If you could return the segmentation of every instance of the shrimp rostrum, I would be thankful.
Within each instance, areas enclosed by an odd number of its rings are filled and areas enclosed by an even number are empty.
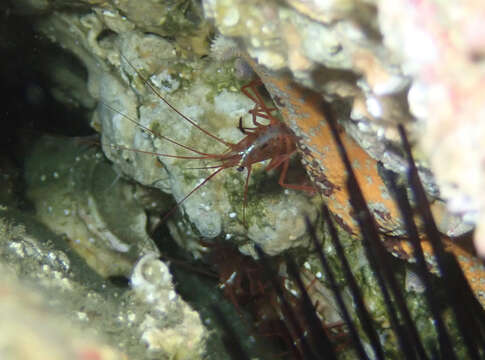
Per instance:
[[[105,104],[106,107],[132,123],[150,137],[164,141],[186,153],[181,155],[177,154],[161,153],[126,147],[115,144],[111,146],[117,149],[128,150],[144,154],[153,155],[163,158],[194,160],[202,160],[209,165],[195,168],[198,169],[207,169],[209,174],[187,193],[177,196],[177,204],[164,217],[168,216],[180,205],[225,169],[234,168],[241,172],[246,170],[242,208],[243,216],[243,224],[246,224],[246,208],[248,200],[248,187],[253,165],[265,160],[269,160],[265,168],[267,171],[280,168],[279,183],[282,187],[294,189],[311,190],[310,186],[287,184],[286,179],[290,158],[296,151],[296,144],[297,138],[293,132],[274,115],[276,109],[267,105],[259,91],[262,82],[255,80],[242,88],[243,93],[255,103],[249,111],[251,123],[248,127],[244,125],[240,116],[237,128],[244,138],[237,142],[229,142],[209,131],[178,109],[162,95],[152,83],[147,80],[125,59],[135,72],[156,97],[175,113],[181,122],[196,129],[201,135],[227,149],[221,152],[212,152],[202,151],[193,146],[187,145],[180,140],[176,140],[157,130],[136,120],[131,116],[125,114],[110,105]]]

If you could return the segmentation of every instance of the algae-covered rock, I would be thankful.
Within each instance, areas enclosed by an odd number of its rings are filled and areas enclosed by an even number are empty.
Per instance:
[[[203,59],[180,64],[180,60],[173,56],[172,45],[161,39],[152,39],[133,34],[123,39],[122,54],[129,62],[122,60],[122,69],[130,77],[132,89],[126,90],[125,85],[116,78],[106,76],[100,94],[102,102],[110,106],[100,105],[99,112],[104,132],[103,142],[105,151],[123,171],[142,183],[171,192],[179,202],[218,169],[210,168],[217,164],[218,155],[227,151],[227,147],[213,136],[235,144],[245,136],[236,127],[240,117],[246,124],[251,120],[248,111],[255,105],[252,101],[236,91],[238,82],[230,70],[221,64]],[[245,236],[246,232],[243,223],[243,208],[245,173],[240,173],[232,169],[224,169],[190,196],[180,206],[200,234],[205,237],[215,237],[222,233],[235,237]],[[249,190],[246,217],[250,238],[257,242],[266,231],[277,232],[272,240],[280,242],[274,246],[263,244],[268,251],[273,252],[293,246],[300,241],[304,231],[303,221],[295,222],[289,235],[271,215],[290,210],[296,215],[302,211],[312,212],[312,207],[302,194],[291,194],[297,201],[288,201],[281,188],[275,183],[269,194],[253,190],[258,188],[258,182],[254,180],[262,170],[262,165],[255,164]],[[143,82],[141,75],[157,71],[150,79],[150,84],[173,106],[212,135],[205,133],[191,124],[162,101],[156,93]],[[160,55],[155,59],[141,57],[143,46],[156,46]],[[176,158],[164,155],[197,157],[202,154],[215,154],[205,161]],[[191,81],[187,82],[176,69],[181,66],[190,77]],[[222,90],[217,89],[218,79],[232,86]],[[153,134],[142,131],[143,127],[149,129]],[[138,92],[138,101],[133,92]],[[134,72],[135,66],[141,73]]]
[[[472,54],[482,54],[484,45],[475,39],[476,31],[469,30],[475,23],[478,30],[482,16],[479,0],[465,5],[428,2],[413,6],[404,1],[398,1],[397,6],[387,1],[307,0],[267,1],[263,4],[258,1],[234,0],[203,0],[205,15],[213,21],[218,31],[223,35],[238,40],[239,50],[246,53],[267,69],[290,71],[293,81],[313,90],[338,104],[341,124],[364,150],[388,169],[400,174],[405,174],[406,164],[402,156],[400,140],[396,130],[396,124],[404,124],[413,138],[420,139],[427,156],[417,151],[417,162],[423,184],[431,197],[443,198],[430,166],[439,174],[441,190],[450,201],[440,229],[449,236],[459,236],[471,230],[469,223],[476,222],[480,212],[480,183],[481,173],[477,165],[482,154],[478,141],[482,126],[474,119],[481,119],[480,79],[483,68]],[[441,34],[449,34],[457,29],[463,29],[453,42]],[[305,137],[297,125],[292,128],[298,136]],[[444,120],[431,122],[435,128],[425,120],[430,117]],[[456,102],[463,106],[439,106]],[[457,143],[461,144],[458,149],[467,149],[466,155],[456,148]],[[459,126],[474,121],[474,126]],[[427,22],[428,11],[433,21]],[[455,166],[448,166],[450,158]],[[462,69],[467,69],[467,73],[461,74]],[[422,121],[416,122],[414,116]],[[467,121],[455,121],[462,118]],[[469,15],[473,20],[467,21]]]
[[[133,290],[112,283],[103,279],[58,235],[29,215],[13,209],[1,209],[0,214],[0,267],[2,274],[1,287],[5,291],[0,300],[1,332],[0,353],[4,359],[19,359],[18,354],[28,354],[28,359],[67,359],[93,357],[100,359],[173,359],[172,354],[186,354],[179,359],[196,359],[204,352],[207,333],[198,316],[174,291],[172,280],[165,265],[157,259],[157,253],[151,253],[142,259],[150,259],[159,267],[145,266],[147,261],[140,262],[134,270],[132,280]],[[185,347],[183,352],[175,346],[162,349],[163,353],[154,348],[147,338],[157,342],[179,344],[189,334],[192,340],[192,347]],[[160,339],[153,333],[160,328],[165,337]],[[173,304],[173,307],[167,307],[165,313],[159,304]],[[164,269],[165,273],[154,272],[153,269]],[[148,297],[139,296],[144,290]]]
[[[148,254],[139,260],[134,269],[131,278],[132,287],[137,297],[148,306],[139,327],[142,334],[141,340],[147,345],[148,351],[154,355],[162,356],[181,360],[202,359],[204,354],[204,344],[207,336],[198,313],[190,308],[175,291],[170,272],[167,265],[160,261],[156,254]],[[170,323],[162,321],[170,315]]]
[[[201,57],[202,52],[209,53],[208,36],[211,26],[197,23],[199,33],[177,34],[175,41],[157,36],[158,30],[147,33],[149,28],[139,22],[132,22],[130,16],[122,17],[118,11],[97,9],[92,13],[81,16],[57,14],[41,24],[42,31],[75,53],[86,66],[89,76],[89,88],[93,97],[100,100],[93,118],[93,126],[102,132],[103,150],[123,173],[141,183],[169,192],[179,202],[214,172],[218,154],[225,152],[228,148],[214,136],[235,144],[245,136],[237,127],[241,117],[244,126],[251,126],[251,116],[247,113],[255,104],[240,92],[241,87],[251,79],[242,78],[249,73],[235,56],[218,57]],[[277,183],[276,173],[272,179],[263,174],[264,164],[255,164],[249,185],[246,228],[243,222],[243,204],[246,173],[226,168],[197,190],[178,207],[184,214],[186,220],[173,220],[169,228],[180,227],[176,231],[184,237],[179,241],[192,250],[200,247],[194,242],[200,236],[212,238],[220,235],[239,240],[249,239],[261,243],[268,252],[275,253],[305,242],[303,221],[300,213],[316,214],[305,194],[289,190],[291,201]],[[205,134],[167,106],[156,93],[156,91],[181,113],[192,119],[212,135]],[[278,213],[293,214],[290,234],[278,220]],[[204,161],[175,158],[156,154],[198,157],[200,153],[216,155]],[[264,233],[273,233],[273,242],[260,240]],[[270,182],[271,186],[262,187],[256,180]],[[149,132],[164,136],[180,144],[155,136]],[[205,33],[205,42],[199,37]],[[197,152],[182,148],[188,146]]]
[[[98,335],[91,331],[81,330],[79,325],[74,325],[53,308],[47,305],[45,299],[39,294],[38,290],[24,284],[19,284],[14,273],[4,265],[0,265],[2,276],[0,283],[2,294],[0,298],[0,337],[0,357],[5,360],[17,360],[21,359],[36,360],[58,360],[95,358],[101,360],[124,360],[129,358],[123,352],[108,344]]]
[[[134,185],[126,182],[115,172],[99,150],[86,144],[82,144],[82,140],[46,136],[37,140],[31,150],[31,154],[26,160],[27,197],[35,204],[37,218],[57,234],[65,236],[66,240],[87,262],[92,268],[104,277],[130,274],[133,263],[146,252],[157,252],[157,248],[146,232],[147,218],[144,210],[134,199]]]
[[[237,142],[245,136],[238,128],[238,123],[251,126],[249,111],[255,104],[240,93],[241,86],[248,82],[251,73],[239,54],[243,51],[271,69],[289,69],[294,80],[321,93],[328,99],[337,99],[344,126],[364,148],[388,167],[402,172],[405,168],[396,146],[396,134],[388,124],[411,123],[412,118],[407,110],[406,95],[410,80],[399,66],[399,59],[383,43],[380,31],[387,22],[378,19],[379,11],[393,12],[378,1],[272,1],[206,0],[202,2],[207,17],[213,20],[218,31],[237,40],[214,35],[216,29],[202,19],[201,8],[196,1],[141,1],[54,0],[30,2],[45,15],[36,25],[41,32],[78,57],[87,70],[90,99],[81,91],[71,92],[76,104],[92,109],[93,98],[99,103],[92,117],[92,126],[102,134],[103,150],[115,165],[116,171],[95,151],[66,140],[40,140],[27,163],[28,195],[37,208],[37,218],[59,234],[63,234],[101,276],[128,275],[139,258],[131,279],[134,290],[121,295],[106,283],[101,285],[123,300],[109,302],[109,306],[101,307],[103,292],[82,288],[79,293],[92,301],[73,312],[81,320],[88,319],[87,327],[98,327],[97,318],[106,321],[105,331],[136,357],[197,358],[201,355],[205,336],[198,317],[176,294],[167,267],[157,259],[157,250],[146,234],[146,219],[143,208],[135,200],[135,187],[120,180],[121,175],[172,194],[179,203],[215,171],[217,155],[203,160],[181,158],[220,154],[227,150],[222,141]],[[277,175],[264,173],[264,164],[255,164],[249,185],[246,224],[242,223],[245,174],[225,168],[179,205],[167,224],[178,243],[195,253],[199,248],[198,238],[223,236],[227,240],[246,242],[241,249],[251,253],[251,240],[260,244],[267,253],[274,254],[307,242],[301,212],[315,214],[314,208],[305,195],[295,191],[283,191],[277,183]],[[6,251],[23,273],[33,272],[34,278],[61,279],[66,288],[74,287],[66,275],[71,268],[96,276],[81,266],[74,266],[66,251],[45,250],[29,239],[20,240],[9,240]],[[377,288],[361,248],[351,242],[347,243],[347,251],[381,336],[389,337],[389,326]],[[312,301],[321,305],[323,314],[332,321],[340,319],[315,259],[309,256],[302,271],[312,289]],[[406,293],[421,332],[427,333],[430,321],[421,297]],[[72,82],[61,68],[52,73],[70,86],[76,87],[81,77]],[[206,134],[168,106],[159,95],[210,133]],[[386,341],[389,352],[395,354],[397,348],[394,341]],[[68,102],[70,91],[56,97]],[[151,349],[148,355],[139,349],[146,345]],[[429,176],[427,188],[436,189]],[[188,339],[193,341],[187,348],[181,344]],[[333,250],[328,245],[325,250],[331,256]],[[413,101],[416,114],[420,104]],[[8,225],[7,232],[16,232]]]
[[[335,0],[326,2],[297,0],[285,2],[269,1],[263,4],[238,0],[203,0],[207,18],[211,18],[222,35],[238,39],[239,51],[249,54],[259,64],[270,70],[287,70],[291,73],[293,81],[313,90],[338,103],[341,123],[363,149],[387,168],[404,175],[406,167],[400,148],[400,141],[395,128],[395,124],[405,124],[412,132],[414,124],[406,98],[411,81],[405,70],[401,69],[399,55],[387,48],[381,37],[379,25],[388,23],[380,19],[378,9],[388,7],[376,5],[372,2]],[[420,158],[418,163],[424,185],[432,197],[439,197],[439,190],[427,163]],[[458,235],[467,231],[467,227],[446,226],[444,221],[443,230],[450,235]],[[307,136],[297,125],[291,127],[299,137]],[[272,75],[278,78],[277,72]]]

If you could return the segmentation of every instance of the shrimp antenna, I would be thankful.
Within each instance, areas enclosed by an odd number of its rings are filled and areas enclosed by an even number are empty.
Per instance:
[[[190,156],[176,155],[160,153],[142,150],[118,145],[114,144],[110,144],[111,147],[118,150],[125,150],[134,152],[144,154],[163,157],[172,158],[191,160],[203,160],[207,158],[208,157],[202,156]]]
[[[200,126],[197,123],[181,112],[174,106],[164,98],[161,94],[135,67],[124,55],[120,54],[121,58],[125,60],[135,72],[142,80],[146,86],[147,86],[168,106],[176,113],[206,135],[212,138],[230,148],[232,144],[223,140]]]
[[[221,172],[224,168],[223,167],[219,167],[216,171],[213,172],[208,176],[199,184],[195,187],[186,195],[179,201],[162,217],[161,222],[163,223],[183,202],[204,185],[216,175]]]
[[[131,122],[144,131],[155,137],[160,138],[194,153],[201,155],[202,156],[195,157],[164,154],[151,152],[125,148],[121,146],[116,146],[117,148],[127,150],[132,150],[137,152],[155,155],[175,158],[188,159],[205,159],[208,157],[214,157],[215,155],[213,154],[202,152],[180,143],[161,134],[152,130],[133,119],[120,111],[109,105],[103,102],[102,103],[103,105],[112,111],[120,115]]]

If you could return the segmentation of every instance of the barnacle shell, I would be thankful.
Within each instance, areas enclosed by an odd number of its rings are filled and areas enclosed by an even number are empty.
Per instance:
[[[150,253],[142,257],[135,266],[131,278],[131,282],[134,292],[142,301],[150,305],[140,325],[141,339],[147,346],[149,351],[160,354],[167,354],[181,360],[202,359],[203,355],[203,346],[206,335],[198,313],[191,309],[176,293],[168,266],[158,259],[158,254]],[[162,320],[170,314],[172,324],[176,324],[175,326],[168,324]]]

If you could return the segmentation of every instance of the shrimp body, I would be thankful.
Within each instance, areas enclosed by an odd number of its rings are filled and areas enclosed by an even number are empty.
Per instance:
[[[155,138],[162,139],[180,148],[192,153],[192,155],[181,155],[158,153],[133,149],[115,145],[113,147],[161,157],[182,159],[209,160],[216,161],[216,165],[204,167],[203,168],[215,170],[182,198],[177,203],[162,219],[166,219],[173,211],[195,192],[223,170],[234,167],[239,171],[247,170],[244,191],[243,214],[243,223],[246,224],[245,213],[249,180],[253,164],[266,160],[271,159],[265,169],[268,171],[282,166],[279,182],[283,187],[299,189],[304,187],[286,184],[285,179],[291,155],[295,153],[297,136],[284,124],[271,114],[277,109],[267,107],[258,91],[257,87],[261,85],[261,81],[254,81],[242,88],[243,93],[256,103],[249,112],[252,116],[252,127],[243,127],[241,118],[238,129],[246,136],[236,144],[224,140],[213,134],[182,113],[166,100],[151,83],[142,76],[127,59],[125,59],[147,86],[155,95],[184,120],[206,135],[227,148],[224,153],[211,153],[201,151],[181,143],[145,126],[107,104],[105,106],[123,117]],[[264,119],[264,124],[259,120]]]
[[[222,162],[221,168],[228,168],[238,166],[237,170],[241,171],[246,168],[249,169],[253,164],[267,160],[272,158],[272,162],[278,161],[278,164],[287,159],[296,151],[296,143],[297,137],[286,125],[271,116],[269,125],[263,125],[257,122],[255,128],[243,128],[240,123],[239,129],[246,135],[242,140],[235,144],[225,143],[231,149],[222,155],[211,154],[207,157],[218,159]],[[271,169],[278,165],[270,167],[271,163],[266,167]]]
[[[243,92],[256,103],[251,111],[254,127],[243,127],[241,118],[238,127],[246,136],[237,143],[231,143],[210,135],[230,149],[224,153],[220,154],[203,153],[170,140],[172,142],[201,155],[193,157],[180,156],[180,158],[202,159],[210,159],[220,161],[219,165],[210,168],[217,169],[176,204],[179,205],[208,181],[224,169],[236,167],[239,172],[247,168],[247,173],[244,190],[243,215],[243,223],[246,224],[245,213],[247,202],[248,186],[253,164],[272,159],[265,169],[269,171],[282,165],[279,183],[282,187],[305,190],[313,189],[302,185],[293,185],[285,183],[286,174],[288,170],[290,157],[296,152],[296,144],[297,138],[291,129],[271,114],[275,109],[267,108],[256,88],[262,82],[254,81],[242,88]],[[267,124],[262,124],[257,118],[264,118],[270,122]],[[206,130],[194,125],[205,134]],[[252,88],[252,93],[249,92],[248,88]],[[165,137],[158,134],[159,137]]]
[[[287,156],[293,154],[296,150],[296,145],[295,143],[296,137],[288,127],[282,123],[278,122],[278,123],[258,128],[258,132],[248,134],[237,146],[241,148],[237,154],[240,156],[239,169],[246,168],[254,163],[270,159],[275,159],[281,156]]]

